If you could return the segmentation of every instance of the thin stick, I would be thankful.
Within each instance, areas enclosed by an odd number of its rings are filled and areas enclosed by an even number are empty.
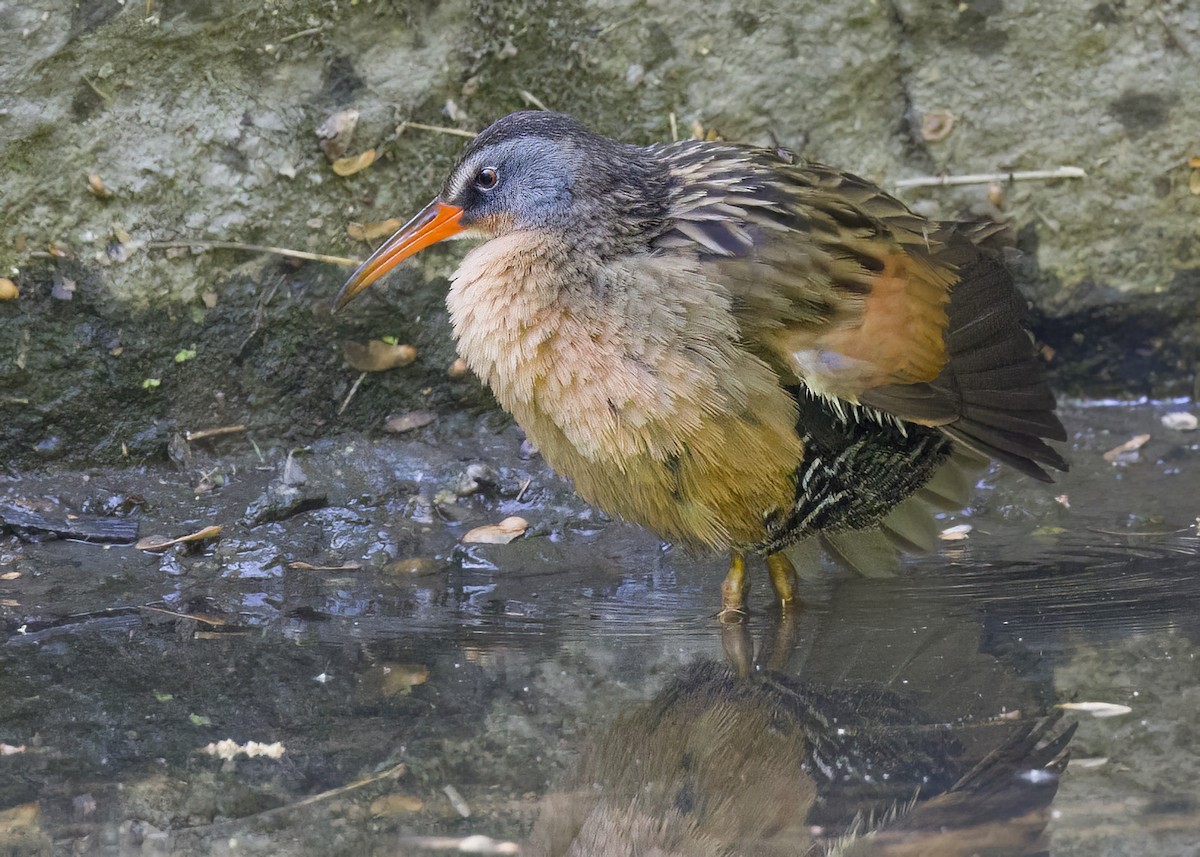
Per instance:
[[[199,430],[198,431],[185,433],[185,438],[188,442],[214,437],[244,432],[248,427],[244,424],[239,424]]]
[[[549,112],[549,109],[543,102],[530,92],[522,89],[523,90],[519,90],[519,95],[529,104],[540,110]]]
[[[367,375],[367,372],[362,372],[354,382],[347,395],[338,409],[337,415],[341,416],[348,406],[350,402],[357,392],[361,384]]]
[[[322,27],[316,26],[296,32],[284,37],[279,40],[280,43],[287,43],[300,38],[310,35],[315,35],[322,32]]]
[[[105,105],[111,104],[113,96],[106,93],[96,84],[85,75],[81,77],[87,85],[104,101]]]
[[[450,127],[429,125],[415,122],[404,122],[397,130],[398,134],[403,132],[403,130],[409,128],[463,137],[471,139],[477,136],[476,132],[460,129]]]
[[[150,249],[198,248],[204,250],[221,249],[240,250],[254,252],[261,252],[313,261],[323,262],[348,267],[356,267],[361,263],[359,259],[321,254],[263,245],[229,241],[149,241],[145,246]]]
[[[1071,166],[1065,166],[1052,169],[971,174],[956,176],[923,176],[897,180],[893,185],[898,189],[986,184],[993,182],[1007,182],[1037,180],[1050,180],[1072,178],[1085,178],[1086,174],[1083,169]]]
[[[227,819],[193,827],[178,828],[181,830],[192,831],[224,827],[236,823],[265,819],[283,813],[314,804],[363,787],[387,778],[398,778],[406,772],[406,763],[399,763],[389,769],[342,786],[313,795],[295,802],[250,815]]]
[[[217,627],[223,626],[227,623],[224,620],[216,618],[204,618],[200,616],[182,613],[148,605],[142,605],[139,609],[173,617],[183,619],[188,619]]]
[[[399,839],[400,844],[430,850],[489,855],[520,855],[520,846],[514,842],[496,840],[480,835],[464,837],[430,836],[406,836]]]
[[[677,119],[675,114],[673,111],[669,113],[669,122],[671,138],[673,142],[679,141]]]

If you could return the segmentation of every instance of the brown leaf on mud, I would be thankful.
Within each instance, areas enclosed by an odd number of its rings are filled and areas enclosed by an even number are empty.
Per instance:
[[[87,176],[88,191],[100,199],[108,198],[112,196],[112,192],[106,185],[101,176],[93,173]]]
[[[435,413],[427,411],[420,411],[390,416],[385,423],[385,430],[392,433],[403,433],[424,427],[434,422],[438,418]]]
[[[317,566],[304,561],[292,561],[287,564],[287,569],[297,570],[320,571],[354,571],[362,569],[362,563],[353,562],[335,566]]]
[[[11,279],[5,278],[0,278],[0,301],[14,300],[19,297],[20,292],[18,287]]]
[[[362,223],[351,222],[347,226],[347,234],[351,239],[361,241],[372,241],[390,236],[403,226],[403,222],[396,218],[392,218],[381,221]]]
[[[413,795],[395,794],[389,794],[376,799],[370,804],[369,811],[373,817],[385,817],[394,816],[416,812],[420,812],[424,807],[422,799]]]
[[[955,117],[950,112],[943,110],[934,110],[925,113],[922,118],[921,133],[922,139],[927,142],[938,142],[947,138],[953,130],[955,125]]]
[[[340,158],[333,162],[332,167],[335,174],[342,177],[348,177],[367,168],[376,161],[377,153],[375,149],[371,148],[357,155]]]
[[[1117,463],[1118,461],[1131,460],[1132,454],[1137,452],[1143,445],[1151,439],[1151,434],[1141,434],[1133,437],[1129,440],[1103,454],[1103,459],[1111,463]]]
[[[221,533],[222,527],[218,525],[212,525],[187,535],[175,538],[160,536],[148,536],[140,540],[135,544],[135,548],[149,552],[162,552],[177,544],[201,541],[216,538]]]
[[[363,372],[376,372],[409,365],[416,359],[416,349],[407,344],[393,344],[380,340],[371,340],[366,344],[350,341],[345,342],[343,346],[343,356],[347,363],[353,368]]]
[[[523,535],[528,527],[528,523],[525,519],[515,516],[511,516],[496,524],[477,527],[467,532],[462,538],[463,543],[494,544],[508,544]]]
[[[38,801],[34,801],[0,810],[0,841],[5,841],[38,826],[40,815],[40,807]]]

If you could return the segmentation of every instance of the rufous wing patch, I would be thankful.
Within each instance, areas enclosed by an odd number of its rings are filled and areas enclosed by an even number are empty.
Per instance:
[[[856,402],[864,390],[890,384],[916,384],[936,379],[948,360],[944,336],[947,325],[946,306],[954,276],[952,271],[941,268],[896,248],[882,257],[882,271],[869,278],[867,294],[847,305],[845,318],[824,329],[780,331],[773,342],[775,350],[785,350],[791,364],[802,381],[817,393]]]

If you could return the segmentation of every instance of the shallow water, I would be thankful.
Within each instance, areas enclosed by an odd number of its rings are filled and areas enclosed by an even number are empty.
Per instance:
[[[972,525],[969,536],[907,563],[899,577],[869,581],[833,571],[805,584],[806,607],[783,620],[768,606],[764,573],[756,579],[748,623],[729,629],[713,619],[724,561],[691,557],[588,509],[536,459],[521,460],[516,432],[445,423],[409,439],[342,437],[285,460],[285,451],[257,456],[243,437],[193,444],[181,467],[0,476],[0,502],[86,520],[135,508],[141,535],[177,536],[219,523],[221,539],[158,554],[7,529],[0,545],[0,746],[0,854],[434,854],[473,848],[509,853],[628,854],[909,854],[1195,855],[1200,835],[1200,753],[1195,714],[1200,702],[1199,436],[1165,430],[1158,418],[1181,405],[1078,403],[1064,409],[1074,470],[1050,487],[996,469],[983,480],[972,508],[944,523]],[[527,536],[509,545],[460,545],[465,530],[515,513],[531,522]],[[223,739],[282,744],[282,756],[221,760],[200,749]],[[1132,460],[1110,465],[1101,454],[1141,432],[1153,435]],[[1048,722],[1061,703],[1103,703],[1131,709],[1107,718],[1076,709]],[[1060,777],[1058,745],[1039,752],[1036,739],[1067,741],[1071,761]],[[481,462],[495,471],[473,492],[462,475]]]

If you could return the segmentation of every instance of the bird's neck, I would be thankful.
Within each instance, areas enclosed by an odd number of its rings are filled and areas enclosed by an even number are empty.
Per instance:
[[[603,457],[628,455],[677,445],[679,435],[700,422],[705,412],[743,408],[745,392],[727,378],[768,370],[740,365],[750,359],[738,346],[738,333],[726,293],[708,282],[695,263],[641,253],[606,260],[582,250],[564,238],[530,230],[494,239],[470,252],[456,272],[447,301],[462,356],[529,432],[541,418],[551,419],[581,453]]]
[[[652,281],[631,275],[625,264],[607,262],[586,244],[564,236],[527,230],[496,238],[469,252],[456,272],[447,301],[460,352],[476,374],[490,386],[502,405],[534,434],[546,419],[558,426],[576,447],[590,455],[627,454],[646,444],[644,423],[653,417],[648,411],[668,409],[674,396],[697,394],[695,381],[685,389],[661,390],[661,374],[674,358],[663,350],[672,327],[669,319],[654,332],[647,329],[648,319],[662,312],[659,291]]]

